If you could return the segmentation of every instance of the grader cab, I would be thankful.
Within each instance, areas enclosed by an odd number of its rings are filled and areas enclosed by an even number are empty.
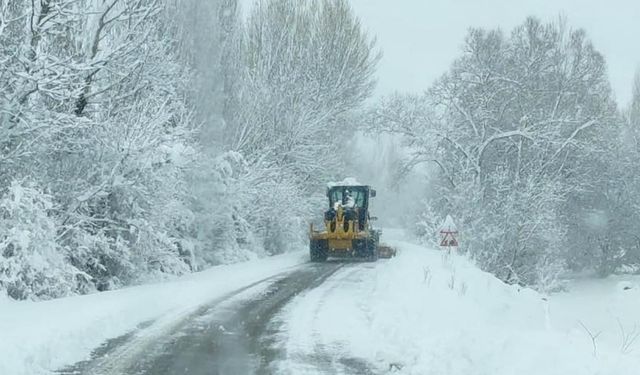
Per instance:
[[[332,185],[327,189],[327,196],[329,203],[329,208],[324,214],[324,229],[316,230],[311,223],[310,230],[310,255],[311,261],[319,262],[324,261],[331,257],[346,257],[364,259],[375,262],[379,257],[389,258],[395,255],[395,250],[379,243],[381,231],[372,228],[371,222],[376,219],[370,215],[369,207],[370,199],[376,196],[376,191],[367,185],[349,184],[344,183]]]

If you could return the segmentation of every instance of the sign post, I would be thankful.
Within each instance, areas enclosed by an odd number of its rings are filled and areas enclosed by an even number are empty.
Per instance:
[[[445,219],[440,228],[440,246],[449,251],[452,249],[456,250],[459,244],[457,238],[458,232],[455,224],[451,216],[447,215],[446,219]]]

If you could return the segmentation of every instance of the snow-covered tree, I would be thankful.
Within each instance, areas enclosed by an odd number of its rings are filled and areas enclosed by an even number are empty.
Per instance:
[[[402,134],[411,153],[406,169],[427,162],[433,164],[441,177],[438,198],[430,203],[440,211],[461,218],[461,230],[466,233],[466,247],[483,267],[510,283],[534,284],[541,280],[539,268],[556,270],[563,265],[567,248],[566,236],[569,214],[573,209],[564,203],[587,187],[584,163],[602,150],[598,135],[609,130],[615,118],[615,104],[611,98],[603,57],[594,48],[582,30],[569,30],[564,22],[547,23],[531,18],[506,36],[499,30],[472,29],[466,38],[462,54],[447,73],[423,96],[398,96],[387,99],[372,113],[372,121],[381,129]]]
[[[13,182],[6,192],[0,199],[0,290],[6,290],[9,296],[16,299],[60,297],[70,293],[76,288],[77,283],[87,283],[89,277],[68,264],[61,251],[57,239],[57,224],[55,218],[50,215],[53,205],[51,197],[29,184]]]
[[[338,164],[340,155],[337,151],[349,129],[340,127],[343,115],[356,108],[372,93],[374,83],[373,75],[378,56],[374,49],[374,42],[367,36],[347,3],[324,0],[268,0],[257,2],[247,22],[243,56],[244,62],[244,75],[242,85],[236,95],[246,108],[235,117],[227,119],[228,127],[227,135],[235,150],[242,151],[251,163],[260,162],[295,175],[302,181],[309,180],[316,182],[334,171],[326,170]]]
[[[304,218],[321,192],[326,177],[336,173],[347,154],[340,151],[354,130],[343,128],[342,121],[372,93],[374,68],[378,55],[346,2],[324,1],[261,0],[243,25],[238,0],[41,0],[0,2],[0,178],[1,216],[0,290],[16,298],[43,298],[110,289],[155,277],[180,274],[211,264],[282,252],[303,242],[306,226]]]
[[[637,75],[633,86],[632,103],[626,111],[620,115],[614,130],[601,136],[604,146],[603,152],[588,164],[593,188],[584,198],[586,208],[576,220],[583,223],[583,230],[577,230],[574,239],[583,251],[576,251],[572,261],[584,267],[594,268],[602,276],[606,276],[626,266],[631,270],[640,271],[640,239],[637,234],[637,229],[640,224],[639,205],[638,207],[640,185],[638,161],[640,157],[640,75]]]
[[[4,191],[16,181],[31,180],[50,196],[52,207],[47,210],[56,224],[56,252],[74,267],[90,276],[91,286],[77,284],[72,290],[106,289],[132,282],[151,273],[181,273],[187,271],[191,259],[188,222],[177,221],[175,217],[188,218],[184,173],[194,152],[191,112],[184,98],[188,90],[189,72],[179,62],[170,39],[172,23],[164,12],[165,3],[159,0],[109,1],[44,0],[36,2],[3,2],[0,8],[3,20],[0,36],[0,54],[4,63],[0,84],[4,88],[0,102],[2,113],[0,120],[0,188]]]
[[[347,3],[325,0],[263,0],[255,3],[249,15],[241,38],[232,39],[224,58],[239,58],[240,65],[232,68],[230,78],[225,81],[224,138],[225,147],[242,155],[247,165],[246,173],[236,191],[243,192],[245,187],[252,187],[251,200],[240,214],[255,230],[265,248],[271,253],[284,251],[294,241],[298,245],[302,237],[298,235],[291,237],[291,233],[305,232],[304,218],[315,205],[309,198],[310,194],[321,193],[329,176],[341,174],[341,166],[351,153],[340,150],[346,146],[354,130],[345,125],[347,116],[356,109],[371,95],[374,84],[373,73],[379,56],[374,48],[374,41],[367,36]]]

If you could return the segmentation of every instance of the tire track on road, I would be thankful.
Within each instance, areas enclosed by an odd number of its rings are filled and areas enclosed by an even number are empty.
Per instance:
[[[275,363],[280,367],[277,372],[274,368],[271,373],[279,373],[296,374],[298,370],[292,371],[281,367],[292,364],[305,373],[332,374],[371,375],[376,373],[366,360],[349,356],[347,351],[341,348],[338,344],[328,347],[322,342],[319,330],[323,328],[311,323],[309,334],[313,347],[312,354],[299,352],[287,353],[286,343],[280,343],[280,363]],[[312,297],[317,303],[313,310],[311,321],[316,323],[328,298],[340,288],[349,283],[354,276],[370,268],[370,263],[352,263],[354,268],[344,269],[328,278],[320,290],[309,291],[308,293],[320,293],[318,297]],[[287,323],[285,315],[271,322],[273,335],[286,339],[286,327]],[[305,298],[305,294],[298,297]]]
[[[149,374],[157,375],[170,374],[237,374],[268,373],[269,364],[277,355],[272,345],[263,343],[263,338],[268,336],[268,323],[279,310],[294,297],[305,290],[316,287],[342,267],[343,263],[330,262],[319,264],[308,263],[281,274],[263,279],[229,293],[204,305],[185,317],[176,321],[164,322],[162,318],[152,322],[146,322],[136,330],[120,337],[108,341],[95,351],[90,360],[81,362],[57,372],[64,375],[79,374],[96,375]]]

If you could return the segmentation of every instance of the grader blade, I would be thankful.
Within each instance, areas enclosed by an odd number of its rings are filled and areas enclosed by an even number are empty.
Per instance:
[[[385,245],[380,244],[379,246],[378,244],[378,254],[379,258],[384,258],[388,259],[396,256],[397,254],[397,250],[391,246]]]

